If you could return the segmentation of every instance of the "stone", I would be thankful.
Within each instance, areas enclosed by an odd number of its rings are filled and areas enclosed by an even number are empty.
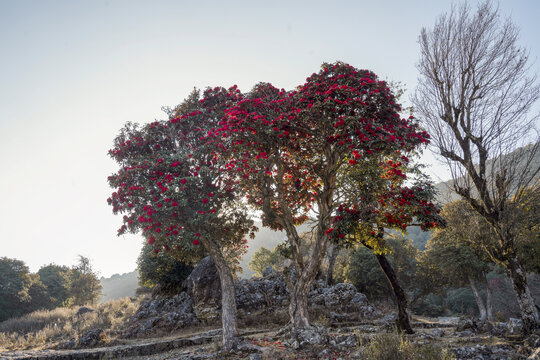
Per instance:
[[[191,298],[185,291],[170,298],[164,298],[150,299],[149,301],[142,303],[136,313],[130,318],[127,330],[124,331],[122,335],[127,338],[138,337],[149,333],[157,329],[168,330],[166,331],[174,330],[188,326],[197,323],[197,319]]]
[[[191,298],[194,304],[197,305],[202,304],[211,306],[212,305],[220,305],[221,299],[221,285],[217,269],[212,259],[209,256],[202,259],[195,267],[192,272],[188,277],[185,282],[187,293]]]
[[[388,332],[388,331],[392,332],[393,331],[397,328],[396,322],[398,317],[396,313],[392,313],[383,317],[377,321],[377,322],[381,328],[382,329]]]
[[[460,318],[458,317],[438,317],[438,323],[446,325],[453,325],[457,326],[460,320]]]
[[[297,333],[295,343],[292,347],[297,346],[296,349],[304,348],[310,346],[320,346],[328,344],[330,340],[330,337],[325,327],[318,325],[312,325],[311,328],[302,330]]]
[[[510,318],[507,323],[507,331],[508,335],[518,335],[522,333],[522,323],[521,319],[514,318]]]
[[[272,266],[270,265],[269,264],[263,272],[262,275],[263,277],[267,277],[275,273],[275,272]]]
[[[470,330],[474,332],[476,332],[478,328],[476,323],[474,319],[462,317],[459,321],[456,327],[456,332],[461,332],[466,330]]]
[[[78,310],[75,315],[78,317],[79,317],[87,313],[90,313],[96,311],[92,309],[84,306],[81,306]]]
[[[98,345],[103,343],[106,337],[105,332],[101,329],[95,329],[93,330],[89,330],[84,333],[83,334],[79,339],[77,343],[77,347],[84,348],[92,347],[96,347]]]
[[[435,329],[430,333],[435,337],[443,337],[445,334],[444,330],[440,329]]]

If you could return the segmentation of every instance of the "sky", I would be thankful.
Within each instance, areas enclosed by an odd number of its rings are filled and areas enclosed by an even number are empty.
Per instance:
[[[178,105],[195,87],[238,85],[245,92],[262,80],[290,90],[300,84],[324,62],[344,61],[358,68],[372,70],[382,79],[402,82],[407,91],[405,101],[416,86],[417,72],[415,65],[419,58],[418,36],[422,27],[431,27],[439,14],[450,10],[450,1],[420,0],[352,1],[166,1],[0,0],[0,256],[23,260],[33,273],[46,264],[74,265],[79,254],[90,258],[95,270],[102,276],[134,271],[143,240],[137,235],[116,236],[122,216],[114,216],[106,201],[112,192],[106,178],[119,168],[106,154],[120,130],[127,121],[142,123],[167,118],[161,107]],[[537,74],[540,67],[540,24],[536,16],[540,13],[540,0],[504,0],[499,3],[501,15],[511,18],[521,31],[520,43],[529,49]],[[426,150],[423,163],[433,164],[429,170],[436,182],[450,177]]]

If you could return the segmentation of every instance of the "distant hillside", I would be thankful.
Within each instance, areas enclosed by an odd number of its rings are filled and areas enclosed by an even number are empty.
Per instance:
[[[540,152],[537,148],[531,163],[527,164],[528,157],[530,156],[533,148],[532,144],[528,145],[517,149],[511,153],[504,156],[502,162],[508,162],[514,170],[516,174],[522,174],[537,168],[540,166]],[[441,182],[434,185],[438,193],[437,195],[437,199],[440,203],[445,204],[459,199],[460,197],[454,192],[453,188],[454,180],[447,180],[449,181]],[[493,163],[493,160],[488,160],[486,166],[489,170]],[[537,174],[532,182],[540,180],[540,174]],[[530,168],[526,168],[528,164]]]
[[[134,270],[133,272],[127,273],[121,275],[115,274],[108,278],[101,277],[100,281],[103,288],[102,291],[103,294],[99,301],[101,303],[109,300],[118,299],[124,297],[135,296],[135,291],[138,286],[138,271]]]

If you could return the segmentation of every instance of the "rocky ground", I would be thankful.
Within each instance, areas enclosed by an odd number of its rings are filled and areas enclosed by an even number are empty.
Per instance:
[[[350,284],[327,286],[321,281],[314,282],[310,295],[310,314],[314,327],[292,340],[288,338],[285,326],[287,320],[288,282],[284,275],[267,268],[263,277],[238,281],[236,288],[242,343],[236,352],[224,354],[218,349],[221,336],[219,315],[220,291],[216,272],[210,260],[204,260],[187,279],[186,290],[172,298],[155,298],[143,303],[121,332],[113,334],[104,329],[92,329],[78,337],[61,342],[48,349],[0,353],[0,359],[48,359],[52,360],[75,359],[245,359],[253,360],[268,359],[357,359],[374,358],[373,354],[381,351],[387,355],[378,358],[397,359],[391,352],[394,347],[402,346],[425,359],[515,359],[540,358],[540,334],[534,334],[525,339],[520,337],[520,321],[514,319],[505,323],[478,322],[471,319],[449,318],[430,319],[417,317],[413,318],[414,335],[395,336],[395,314],[384,315]]]

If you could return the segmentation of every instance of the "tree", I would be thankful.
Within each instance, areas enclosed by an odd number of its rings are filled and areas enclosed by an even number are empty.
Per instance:
[[[489,223],[497,237],[497,244],[488,251],[490,257],[509,271],[521,311],[524,333],[528,333],[539,326],[540,320],[528,287],[524,269],[517,255],[516,240],[518,218],[510,201],[514,197],[518,203],[525,189],[539,175],[540,165],[532,162],[540,145],[535,126],[536,116],[529,116],[530,111],[540,95],[540,86],[535,75],[529,74],[528,56],[526,51],[517,44],[519,30],[508,20],[500,22],[498,10],[488,0],[479,5],[477,12],[472,14],[467,2],[440,16],[432,29],[423,28],[420,37],[421,55],[418,67],[420,74],[419,83],[412,101],[416,112],[432,136],[433,149],[451,168],[454,190],[477,212]],[[532,140],[532,144],[520,151],[512,151]]]
[[[226,164],[216,150],[230,146],[230,142],[209,134],[222,118],[224,110],[241,99],[241,94],[235,87],[228,89],[221,88],[206,89],[203,100],[195,89],[184,102],[174,109],[166,109],[169,115],[168,121],[157,121],[140,127],[128,122],[114,142],[114,147],[109,153],[120,166],[120,170],[108,178],[110,186],[116,189],[108,200],[115,213],[124,213],[124,223],[118,232],[120,236],[127,231],[134,233],[141,232],[150,244],[154,246],[155,252],[166,251],[188,264],[200,258],[203,250],[197,245],[201,244],[214,261],[220,278],[222,295],[223,344],[226,350],[233,348],[238,342],[237,320],[233,272],[238,256],[244,252],[247,240],[243,238],[248,232],[253,231],[253,223],[238,198],[239,187],[226,176]]]
[[[417,155],[414,147],[389,154],[377,154],[363,160],[359,166],[342,172],[339,177],[338,191],[343,202],[338,208],[333,223],[332,240],[342,239],[349,244],[361,244],[372,251],[392,290],[398,310],[397,330],[413,333],[408,312],[407,296],[391,263],[385,254],[389,250],[388,237],[384,234],[390,230],[405,232],[409,226],[418,225],[424,230],[439,226],[445,222],[439,215],[440,210],[434,203],[434,186],[422,173],[420,167],[408,158]]]
[[[47,292],[50,297],[50,309],[65,305],[69,297],[69,291],[70,287],[69,278],[70,270],[67,266],[63,266],[52,264],[40,267],[38,274],[40,280],[46,288]]]
[[[428,241],[426,249],[419,258],[419,267],[423,273],[428,272],[435,281],[434,285],[442,287],[470,286],[475,298],[481,320],[493,321],[491,291],[487,276],[492,267],[491,262],[471,246],[481,235],[478,227],[468,221],[474,217],[467,217],[462,210],[467,204],[460,201],[448,204],[443,208],[442,216],[447,220],[447,228],[436,231]],[[486,292],[486,301],[483,300],[478,287],[479,282],[485,286]],[[460,231],[455,231],[458,226]],[[461,222],[456,225],[456,221]]]
[[[274,248],[275,249],[270,250],[263,246],[258,250],[254,254],[251,260],[248,265],[257,275],[261,276],[266,268],[269,266],[276,270],[283,268],[284,262],[288,259],[281,253],[279,245]]]
[[[347,281],[353,283],[361,292],[366,294],[369,298],[388,298],[394,296],[392,288],[380,266],[375,254],[372,250],[362,245],[360,245],[351,252],[350,257],[350,261],[347,271],[346,277]],[[387,247],[387,252],[386,256],[405,290],[411,290],[415,285],[416,255],[417,251],[412,245],[411,240],[395,235],[390,235],[385,240]]]
[[[3,321],[11,317],[22,315],[25,309],[23,308],[24,304],[30,300],[30,296],[28,291],[33,281],[28,268],[23,261],[2,257],[0,260],[0,321]]]
[[[79,255],[78,263],[70,269],[69,276],[69,297],[68,301],[70,305],[83,306],[81,305],[93,304],[98,300],[101,295],[102,286],[98,277],[91,265],[89,259],[81,255]]]
[[[172,295],[177,294],[183,290],[184,282],[193,269],[193,266],[185,263],[181,260],[176,259],[168,252],[154,252],[154,247],[145,241],[142,249],[137,261],[137,265],[139,276],[139,286],[152,289],[153,291],[161,294]]]
[[[419,129],[413,119],[401,119],[398,112],[400,108],[386,83],[378,80],[375,74],[366,70],[360,70],[340,62],[333,64],[323,64],[321,71],[310,76],[297,90],[288,92],[278,89],[267,83],[260,83],[236,105],[227,111],[228,118],[211,132],[232,140],[232,146],[227,153],[230,159],[229,172],[241,183],[251,205],[263,213],[263,225],[276,229],[285,230],[288,243],[292,250],[292,261],[298,276],[291,295],[289,310],[293,338],[300,331],[310,327],[307,308],[310,285],[317,274],[326,251],[337,197],[336,190],[337,176],[341,169],[359,164],[362,159],[409,150],[427,141],[427,134]],[[302,240],[295,226],[304,222],[313,214],[313,254],[306,260],[301,251]]]

